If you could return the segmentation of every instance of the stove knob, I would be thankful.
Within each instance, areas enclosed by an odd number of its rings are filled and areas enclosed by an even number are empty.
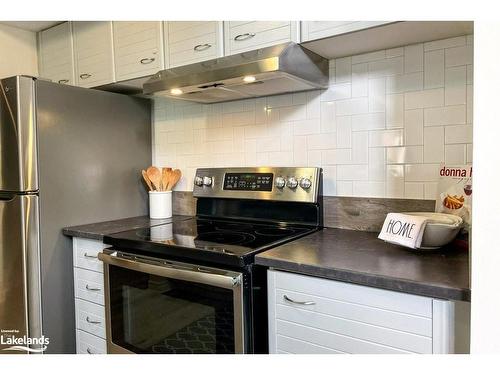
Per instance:
[[[202,186],[203,184],[203,178],[199,176],[196,176],[194,180],[194,184],[197,186]]]
[[[275,186],[280,189],[284,188],[286,184],[286,179],[280,176],[278,177],[277,177],[275,182]]]
[[[290,177],[289,179],[288,177],[287,185],[290,189],[294,189],[298,186],[298,182],[296,178],[294,177]]]
[[[311,180],[308,178],[301,178],[299,183],[300,187],[306,190],[310,188],[312,184]]]
[[[211,186],[212,184],[212,179],[213,178],[207,176],[203,177],[203,185],[207,186]]]

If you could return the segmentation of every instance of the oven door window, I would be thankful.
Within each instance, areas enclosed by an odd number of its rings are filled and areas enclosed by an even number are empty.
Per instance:
[[[209,285],[162,277],[110,265],[109,270],[109,288],[112,342],[116,345],[136,353],[189,354],[235,353],[235,334],[233,298],[233,291]]]

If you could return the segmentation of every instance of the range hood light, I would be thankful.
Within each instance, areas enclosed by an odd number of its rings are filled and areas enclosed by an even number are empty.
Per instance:
[[[180,95],[184,92],[180,89],[178,88],[174,88],[170,90],[170,93],[173,95]]]
[[[256,79],[256,77],[254,76],[249,76],[251,75],[243,77],[243,81],[246,83],[251,83],[255,81]]]

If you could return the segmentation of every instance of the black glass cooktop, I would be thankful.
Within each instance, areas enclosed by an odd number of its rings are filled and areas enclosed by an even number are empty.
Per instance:
[[[248,264],[256,253],[310,233],[318,229],[316,227],[257,222],[226,220],[193,217],[175,220],[171,223],[136,229],[105,236],[104,242],[113,246],[118,250],[143,254],[170,256],[183,258],[198,259],[202,261],[240,265]]]

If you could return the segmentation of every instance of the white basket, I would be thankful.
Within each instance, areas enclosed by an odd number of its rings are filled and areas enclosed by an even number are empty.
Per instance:
[[[172,191],[149,191],[149,210],[151,219],[163,219],[172,217]]]

